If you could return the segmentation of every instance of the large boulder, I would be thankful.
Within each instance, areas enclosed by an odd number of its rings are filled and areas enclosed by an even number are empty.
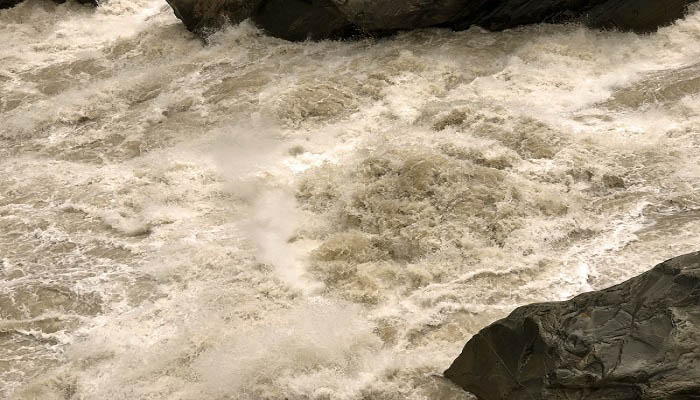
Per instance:
[[[383,32],[421,28],[441,25],[449,22],[469,5],[471,1],[459,0],[405,0],[401,1],[393,0],[331,0],[349,21],[366,32]]]
[[[608,289],[579,295],[570,301],[529,305],[516,309],[510,316],[487,327],[469,340],[462,352],[445,373],[446,377],[482,400],[568,400],[572,399],[609,400],[700,400],[700,251],[661,263],[648,272]]]
[[[612,28],[624,30],[632,30],[638,32],[653,32],[657,27],[670,24],[671,22],[683,17],[687,10],[687,6],[694,1],[682,0],[623,0],[621,1],[606,1],[586,11],[583,19],[589,26],[607,28]]]
[[[166,0],[173,9],[175,14],[185,25],[187,29],[201,36],[205,37],[227,24],[237,24],[249,18],[257,25],[271,35],[289,40],[299,41],[309,39],[339,38],[348,36],[355,28],[330,0]]]
[[[253,15],[253,21],[261,28],[271,35],[289,40],[302,41],[308,39],[332,39],[352,36],[355,32],[355,27],[335,6],[331,0],[265,0]]]
[[[555,23],[568,22],[582,22],[589,26],[599,28],[610,28],[641,33],[653,32],[661,26],[667,25],[684,16],[688,5],[697,0],[541,0],[503,0],[499,1],[477,0],[468,2],[474,7],[467,7],[449,25],[456,29],[465,29],[474,24],[490,30],[502,30],[521,25],[543,22]]]
[[[13,7],[17,4],[18,4],[23,0],[0,0],[0,9],[5,9]]]
[[[221,27],[225,22],[238,23],[250,17],[257,25],[274,36],[292,40],[319,39],[346,37],[359,34],[381,34],[410,29],[429,27],[447,27],[455,29],[464,29],[476,25],[493,30],[500,30],[526,24],[545,22],[581,22],[594,27],[650,32],[683,16],[687,5],[697,0],[167,0],[177,15],[191,31],[204,35]]]
[[[169,4],[178,18],[183,21],[188,30],[204,36],[213,31],[219,29],[226,23],[237,24],[248,18],[250,18],[261,2],[261,0],[166,0]]]

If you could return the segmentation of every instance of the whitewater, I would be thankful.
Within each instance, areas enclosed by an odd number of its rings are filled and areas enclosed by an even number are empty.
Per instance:
[[[216,32],[204,42],[188,32],[163,0],[110,0],[95,8],[30,0],[0,14],[0,399],[471,399],[441,376],[472,335],[521,304],[559,300],[621,282],[666,259],[699,249],[700,221],[700,7],[692,8],[685,18],[650,35],[593,30],[576,25],[536,25],[495,33],[476,28],[461,32],[429,28],[379,39],[293,43],[269,37],[247,22]]]

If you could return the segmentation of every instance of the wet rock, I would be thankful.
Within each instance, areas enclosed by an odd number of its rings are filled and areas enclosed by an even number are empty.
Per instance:
[[[667,25],[684,15],[689,4],[695,0],[621,0],[623,1],[603,1],[599,4],[585,11],[583,21],[590,26],[604,28],[610,28],[624,30],[630,30],[638,32],[651,32],[660,26]]]
[[[487,327],[470,339],[460,355],[445,373],[446,377],[482,400],[592,399],[599,400],[685,400],[700,399],[700,251],[661,263],[651,270],[624,283],[604,290],[583,294],[569,301],[529,305],[516,309],[510,316]]]
[[[356,28],[334,5],[330,0],[265,0],[254,14],[252,18],[256,25],[263,29],[268,34],[284,39],[298,41],[309,39],[315,40],[340,38],[352,36],[356,33]]]
[[[17,4],[21,3],[22,0],[0,0],[0,9],[5,9],[13,7]]]
[[[491,30],[502,30],[521,25],[545,22],[549,23],[580,22],[592,27],[635,31],[641,33],[654,31],[661,26],[668,25],[685,14],[687,6],[696,0],[593,0],[589,1],[571,0],[551,0],[537,1],[503,0],[497,2],[479,0],[466,2],[468,6],[452,21],[447,25],[457,29],[464,29],[476,25]]]
[[[476,3],[464,0],[405,0],[401,1],[393,0],[331,0],[348,19],[363,30],[369,32],[376,32],[422,28],[444,24],[450,21],[462,11]]]
[[[191,31],[204,35],[228,22],[235,24],[249,18],[271,35],[291,40],[321,39],[349,37],[360,33],[374,35],[404,30],[429,27],[447,27],[455,29],[465,29],[476,25],[492,30],[502,30],[526,24],[546,22],[554,23],[571,21],[582,22],[593,27],[650,32],[683,16],[687,6],[696,0],[593,0],[589,1],[573,0],[550,0],[538,1],[504,0],[491,1],[483,0],[244,0],[167,0],[177,15]]]
[[[237,24],[250,17],[260,4],[261,0],[166,0],[169,4],[178,18],[183,21],[188,30],[203,35],[220,28],[226,23]]]
[[[178,18],[183,21],[187,29],[200,35],[205,36],[220,28],[226,23],[237,24],[249,18],[258,26],[269,34],[281,38],[298,41],[309,39],[339,38],[348,36],[352,34],[354,27],[329,0],[167,0]]]

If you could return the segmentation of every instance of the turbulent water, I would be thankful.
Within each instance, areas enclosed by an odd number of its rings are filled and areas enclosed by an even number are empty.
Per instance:
[[[247,22],[212,35],[205,44],[189,33],[161,0],[109,0],[97,8],[30,0],[0,15],[0,399],[469,399],[440,376],[473,333],[524,303],[561,299],[617,283],[675,255],[699,249],[700,222],[700,9],[654,35],[594,31],[578,26],[539,25],[505,32],[426,30],[352,42],[291,43],[265,36]]]

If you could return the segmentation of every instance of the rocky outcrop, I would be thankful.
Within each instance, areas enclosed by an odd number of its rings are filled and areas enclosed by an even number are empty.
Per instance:
[[[334,5],[331,0],[265,0],[252,17],[254,23],[271,35],[285,39],[299,41],[309,39],[313,40],[341,38],[353,35],[355,31],[355,27]]]
[[[480,1],[450,0],[406,0],[402,1],[392,0],[331,0],[350,22],[367,32],[382,32],[413,29],[447,24],[460,14]]]
[[[500,30],[530,23],[578,21],[594,27],[650,32],[683,16],[687,5],[697,0],[400,0],[167,0],[177,15],[191,31],[204,35],[228,22],[235,24],[249,18],[268,33],[278,37],[294,40],[336,38],[362,34],[381,34],[410,29],[429,27],[447,27],[455,29],[464,29],[476,25],[492,30]]]
[[[0,0],[0,9],[5,9],[13,7],[17,4],[18,4],[23,0]]]
[[[585,10],[583,21],[591,27],[612,28],[623,30],[630,30],[638,32],[650,32],[655,30],[660,26],[667,25],[684,16],[688,5],[694,1],[682,0],[626,0],[622,1],[607,1]]]
[[[333,5],[330,0],[167,0],[178,18],[182,20],[189,30],[202,36],[206,36],[210,33],[220,28],[226,23],[237,24],[249,18],[257,25],[271,35],[291,40],[337,38],[349,36],[356,27]]]
[[[540,1],[504,0],[497,2],[478,0],[470,3],[480,3],[479,7],[469,9],[448,24],[457,29],[463,29],[473,25],[477,25],[490,30],[501,30],[520,25],[542,22],[557,23],[572,21],[584,23],[592,27],[635,31],[642,33],[651,32],[680,18],[685,14],[687,6],[697,0],[546,0]]]
[[[566,399],[615,400],[700,400],[700,252],[672,259],[633,279],[605,290],[583,294],[569,301],[528,305],[515,310],[510,316],[487,327],[470,339],[460,355],[445,373],[446,377],[482,400],[562,400]]]
[[[252,16],[254,12],[262,1],[260,0],[167,0],[177,17],[184,23],[188,30],[205,36],[209,32],[220,28],[226,23],[231,23],[236,24]]]

